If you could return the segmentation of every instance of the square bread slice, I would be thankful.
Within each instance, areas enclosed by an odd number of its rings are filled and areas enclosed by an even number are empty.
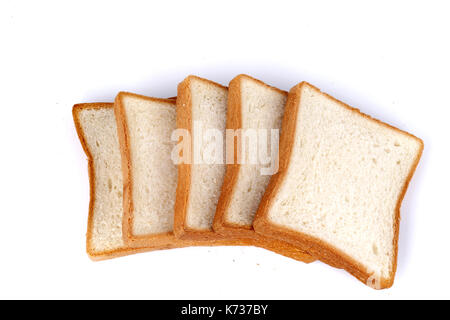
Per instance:
[[[213,228],[217,233],[238,237],[248,237],[254,240],[256,245],[305,262],[310,262],[315,260],[312,256],[300,250],[295,246],[286,242],[256,234],[252,226],[254,216],[272,174],[264,173],[262,168],[270,167],[276,174],[278,163],[278,144],[271,145],[271,130],[275,128],[277,141],[288,93],[278,89],[246,75],[239,75],[230,82],[228,90],[228,99],[226,129],[232,129],[234,133],[243,130],[239,139],[234,139],[234,162],[226,164],[226,171],[221,193],[214,218]],[[251,135],[244,132],[248,130],[266,130],[267,146],[263,146],[267,150],[275,150],[276,155],[269,152],[267,154],[274,156],[270,163],[262,164],[260,158],[257,163],[248,163],[250,148],[244,137]],[[238,149],[240,154],[240,162],[237,157]],[[242,159],[247,159],[247,163],[243,163]],[[252,142],[257,145],[257,140]]]
[[[219,139],[225,136],[227,100],[227,88],[211,81],[194,76],[189,76],[178,85],[177,106],[177,128],[189,132],[190,151],[189,155],[183,154],[184,160],[178,165],[179,175],[175,207],[174,231],[177,237],[185,239],[208,240],[225,240],[226,244],[233,245],[242,244],[240,240],[232,239],[214,232],[212,228],[213,220],[225,173],[225,167],[223,155],[216,161],[206,158],[205,150],[208,143],[203,134],[210,130],[223,136],[215,139]],[[211,140],[211,143],[217,142],[222,150],[216,152],[223,152],[223,141]]]
[[[147,247],[170,248],[194,245],[221,245],[213,241],[189,241],[175,238],[173,231],[176,190],[177,184],[177,168],[171,157],[171,153],[177,143],[171,139],[172,132],[176,129],[176,103],[174,99],[164,99],[152,98],[124,92],[120,92],[116,97],[114,107],[117,123],[122,162],[124,193],[123,236],[126,244],[133,247]]]
[[[121,161],[117,131],[116,122],[112,103],[88,103],[74,105],[72,112],[77,133],[88,160],[88,170],[90,186],[90,197],[87,234],[86,239],[86,250],[90,258],[94,260],[101,260],[149,250],[144,248],[130,248],[124,243],[122,235],[122,216],[123,212],[122,199],[122,180]]]
[[[302,82],[290,90],[283,120],[280,144],[280,166],[278,174],[273,176],[260,204],[254,222],[256,232],[289,241],[334,267],[345,269],[365,284],[378,289],[389,287],[393,284],[397,262],[398,238],[401,202],[420,158],[423,148],[423,142],[412,135],[367,116],[324,93],[306,82]]]

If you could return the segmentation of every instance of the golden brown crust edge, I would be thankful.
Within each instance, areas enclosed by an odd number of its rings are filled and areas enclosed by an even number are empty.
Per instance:
[[[234,193],[240,168],[237,160],[238,145],[236,139],[233,139],[233,152],[234,156],[232,164],[226,164],[226,171],[222,188],[215,214],[213,222],[213,229],[219,233],[224,233],[228,231],[235,231],[234,228],[241,228],[243,233],[248,232],[250,237],[252,226],[246,228],[243,226],[235,225],[227,222],[226,217],[226,212],[230,204],[233,193]],[[230,80],[228,92],[227,111],[226,128],[235,130],[242,127],[241,98],[241,85],[240,76]]]
[[[174,235],[180,238],[184,236],[185,230],[184,231],[186,217],[186,213],[190,188],[191,172],[189,164],[181,163],[178,166],[178,179],[176,191],[175,211],[174,218]],[[191,99],[189,87],[189,81],[187,78],[179,84],[177,89],[176,112],[176,128],[185,129],[189,130],[191,122],[192,122],[190,109]],[[190,150],[188,153],[192,153]]]
[[[213,227],[214,231],[225,236],[238,237],[243,237],[251,239],[255,246],[261,247],[275,252],[282,255],[307,263],[317,260],[299,248],[289,243],[276,239],[263,236],[256,233],[251,225],[247,226],[237,224],[227,221],[226,214],[230,204],[233,193],[234,194],[241,165],[237,162],[237,155],[238,147],[236,139],[233,140],[234,155],[233,164],[226,164],[226,172],[222,189],[214,218]],[[277,92],[287,95],[287,92],[268,85],[261,81],[244,74],[241,74],[232,79],[229,84],[227,110],[227,129],[232,129],[236,130],[242,128],[242,110],[241,87],[242,79],[246,78]]]
[[[174,232],[176,237],[182,239],[187,239],[199,241],[212,241],[220,243],[220,245],[253,245],[253,242],[249,239],[242,238],[242,239],[220,234],[211,230],[198,230],[190,228],[186,225],[186,218],[189,200],[191,177],[191,164],[182,163],[178,165],[178,181],[176,193],[174,227]],[[176,105],[177,107],[177,129],[187,129],[192,137],[192,100],[190,88],[190,84],[193,79],[205,82],[224,89],[228,88],[206,79],[191,75],[186,78],[178,85]],[[192,140],[191,142],[191,152],[192,150]]]
[[[84,109],[113,109],[113,103],[85,103],[83,104],[75,104],[72,110],[72,113],[77,134],[88,161],[88,169],[90,192],[90,196],[87,227],[86,240],[86,251],[89,257],[94,261],[104,260],[152,250],[148,248],[141,248],[135,249],[124,246],[124,247],[112,250],[97,252],[91,247],[93,224],[93,218],[94,212],[93,212],[95,201],[95,176],[94,161],[85,139],[84,133],[79,120],[79,112]]]
[[[377,284],[371,278],[371,274],[367,273],[362,265],[338,249],[316,238],[307,235],[270,222],[267,216],[267,214],[273,204],[273,201],[286,175],[289,164],[295,137],[295,133],[302,85],[308,85],[318,92],[322,91],[307,83],[303,82],[292,88],[289,94],[284,117],[282,124],[283,131],[280,139],[280,155],[279,172],[271,178],[269,185],[264,195],[254,219],[254,227],[256,232],[278,238],[283,239],[295,244],[319,258],[322,261],[332,266],[344,269],[354,276],[363,283],[377,289],[382,289],[391,287],[394,281],[395,273],[397,264],[400,211],[400,207],[407,188],[420,159],[423,149],[423,144],[422,140],[410,134],[389,125],[362,113],[357,109],[351,107],[327,94],[324,94],[350,110],[354,111],[371,120],[400,132],[416,139],[420,144],[420,149],[415,161],[412,166],[403,187],[397,203],[394,221],[394,253],[392,270],[389,278],[384,278]]]
[[[119,145],[121,157],[121,163],[123,182],[123,205],[122,228],[122,234],[124,242],[128,245],[131,245],[130,235],[131,237],[132,213],[133,206],[131,202],[130,193],[131,195],[130,184],[130,171],[131,164],[127,152],[129,148],[129,144],[128,129],[126,125],[126,118],[124,108],[122,102],[122,94],[120,93],[115,97],[114,108],[114,112],[117,126]]]

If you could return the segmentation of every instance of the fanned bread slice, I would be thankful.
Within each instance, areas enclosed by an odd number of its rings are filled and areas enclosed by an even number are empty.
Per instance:
[[[117,95],[114,106],[118,128],[121,153],[124,184],[124,199],[123,232],[125,243],[133,247],[141,247],[171,248],[195,245],[221,245],[212,241],[188,241],[175,238],[173,231],[174,211],[177,181],[177,168],[171,157],[172,151],[176,144],[171,138],[172,133],[176,128],[176,103],[174,99],[161,99],[148,97],[122,92]]]
[[[393,284],[397,261],[397,250],[401,202],[424,148],[421,140],[405,132],[367,116],[322,92],[308,83],[304,82],[292,88],[289,94],[282,126],[280,145],[280,164],[279,173],[273,176],[264,195],[254,221],[254,227],[257,232],[289,241],[306,250],[328,264],[345,269],[364,283],[375,288],[387,288]]]
[[[234,162],[226,165],[226,172],[222,189],[214,219],[213,227],[216,232],[226,235],[245,237],[255,240],[255,244],[293,258],[307,262],[315,260],[312,256],[300,250],[295,246],[283,241],[265,237],[255,233],[252,226],[254,216],[271,176],[263,173],[262,168],[271,167],[275,172],[278,164],[278,153],[271,159],[271,163],[262,164],[260,158],[257,163],[248,163],[249,144],[244,140],[245,130],[265,130],[267,145],[264,149],[277,151],[278,145],[271,145],[271,130],[275,128],[279,132],[287,98],[287,92],[277,89],[246,75],[239,75],[229,83],[226,128],[231,129],[237,134],[238,130],[243,130],[240,138],[234,141]],[[247,164],[237,160],[238,148],[242,159],[247,159]],[[269,156],[274,154],[268,152]]]
[[[190,155],[182,155],[186,160],[178,165],[179,177],[176,196],[174,230],[176,236],[184,239],[211,240],[224,240],[228,244],[242,244],[237,240],[232,240],[214,232],[212,228],[213,220],[225,173],[225,166],[223,157],[217,161],[205,160],[205,149],[208,143],[202,133],[208,130],[215,130],[224,137],[225,133],[227,101],[227,88],[211,81],[193,76],[189,76],[178,85],[177,106],[177,128],[187,130],[191,139]],[[210,143],[217,142],[222,145],[220,141],[211,140]]]
[[[130,248],[124,242],[122,236],[122,214],[123,210],[122,201],[122,179],[121,162],[115,117],[112,103],[87,103],[75,105],[72,111],[76,129],[81,143],[88,159],[88,169],[90,185],[90,197],[88,223],[88,227],[86,239],[86,249],[90,258],[94,260],[101,260],[149,250],[144,248]]]

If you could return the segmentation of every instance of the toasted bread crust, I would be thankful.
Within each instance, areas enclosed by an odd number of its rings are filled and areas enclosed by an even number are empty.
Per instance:
[[[117,124],[120,147],[122,163],[123,181],[124,185],[123,190],[123,204],[124,208],[123,221],[123,234],[124,242],[129,246],[134,248],[147,247],[154,249],[161,249],[176,248],[190,246],[218,246],[228,244],[215,241],[206,241],[206,239],[198,239],[198,241],[190,241],[183,239],[179,239],[175,237],[173,232],[169,232],[152,235],[137,235],[133,234],[133,176],[132,163],[130,151],[129,130],[125,111],[122,99],[126,95],[157,102],[161,102],[169,104],[175,108],[176,104],[175,99],[165,99],[153,98],[125,92],[120,92],[115,99],[114,108]]]
[[[317,257],[320,260],[334,267],[344,269],[365,284],[372,286],[371,276],[361,264],[337,248],[319,239],[300,232],[294,231],[282,226],[272,223],[268,218],[268,212],[272,206],[276,195],[286,176],[287,171],[292,153],[292,148],[294,143],[297,120],[302,86],[307,85],[321,93],[319,89],[305,82],[301,82],[290,90],[282,124],[283,129],[280,140],[280,160],[278,173],[272,176],[268,186],[256,214],[253,225],[257,233],[267,235],[288,241]],[[382,278],[376,289],[382,289],[391,287],[394,281],[397,264],[399,226],[401,203],[406,192],[409,183],[417,166],[423,151],[423,141],[415,136],[380,121],[360,112],[358,109],[351,107],[325,93],[324,94],[346,108],[382,125],[395,130],[399,132],[415,139],[420,143],[421,147],[408,175],[401,192],[396,207],[394,221],[394,237],[393,241],[394,251],[394,256],[392,270],[389,278]]]
[[[94,163],[93,158],[85,139],[84,133],[79,120],[79,112],[84,109],[113,109],[113,103],[85,103],[83,104],[77,104],[73,106],[72,113],[77,133],[84,151],[88,160],[88,169],[90,192],[89,208],[86,239],[86,251],[88,255],[92,260],[96,261],[114,258],[137,253],[154,250],[150,248],[131,248],[126,245],[120,248],[114,250],[96,251],[93,249],[91,244],[92,238],[94,208],[95,202],[95,191],[96,187]]]
[[[296,246],[281,240],[266,237],[256,233],[251,225],[241,225],[227,221],[227,212],[230,205],[233,194],[234,194],[241,166],[238,162],[237,155],[239,147],[236,140],[234,140],[234,160],[232,164],[227,164],[225,178],[214,218],[213,229],[218,233],[225,235],[237,237],[247,237],[253,240],[255,245],[304,262],[309,263],[316,260],[316,259]],[[236,130],[242,128],[242,106],[241,87],[242,79],[246,78],[277,92],[287,95],[287,92],[268,85],[261,81],[244,74],[241,74],[232,79],[229,85],[226,128]]]
[[[191,164],[182,163],[178,165],[178,181],[176,195],[175,208],[174,231],[176,237],[183,239],[216,241],[220,241],[224,245],[252,245],[252,241],[248,239],[242,239],[219,234],[211,230],[198,230],[187,227],[186,219],[189,200],[191,180]],[[188,130],[192,134],[192,100],[190,88],[190,84],[192,79],[200,80],[219,87],[227,89],[226,87],[206,79],[190,75],[178,85],[177,102],[177,128]]]

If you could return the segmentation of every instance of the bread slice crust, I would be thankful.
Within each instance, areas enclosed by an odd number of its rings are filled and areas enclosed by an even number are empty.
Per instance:
[[[132,228],[133,224],[133,168],[130,150],[130,141],[128,123],[123,101],[124,96],[129,96],[155,102],[162,102],[171,105],[175,108],[176,104],[176,99],[171,98],[165,99],[148,97],[132,93],[124,92],[120,92],[116,97],[114,105],[114,109],[117,123],[118,134],[121,154],[123,179],[123,204],[124,208],[123,221],[123,238],[125,243],[131,247],[149,247],[157,249],[162,249],[183,247],[190,246],[216,246],[228,244],[217,241],[209,241],[209,239],[195,239],[190,240],[176,238],[174,233],[170,232],[148,235],[135,235]]]
[[[150,248],[133,248],[126,246],[113,250],[108,250],[99,252],[94,250],[91,245],[93,234],[93,227],[95,199],[95,193],[96,187],[95,174],[94,159],[88,146],[79,118],[79,114],[82,110],[89,109],[113,109],[113,103],[84,103],[73,105],[72,113],[77,134],[88,161],[88,168],[90,195],[86,240],[86,251],[88,255],[92,260],[97,261],[114,258],[137,253],[153,250]]]
[[[239,144],[234,140],[234,160],[232,164],[227,164],[225,176],[223,185],[213,222],[213,230],[220,234],[236,237],[247,237],[255,242],[256,245],[289,257],[308,263],[316,260],[313,256],[301,250],[296,246],[284,241],[264,236],[256,233],[251,225],[242,225],[228,221],[226,214],[231,202],[236,187],[240,169],[242,165],[238,163],[237,158]],[[244,74],[240,74],[230,81],[228,92],[227,117],[226,128],[236,130],[242,128],[242,105],[241,88],[242,80],[247,79],[255,82],[269,89],[287,96],[287,92],[268,85],[261,81]]]
[[[416,169],[424,148],[422,140],[406,132],[373,118],[321,91],[317,88],[306,82],[302,82],[291,89],[289,95],[282,123],[283,130],[280,139],[280,155],[279,172],[272,177],[255,216],[253,226],[256,232],[261,234],[270,236],[287,241],[298,246],[304,250],[315,256],[320,260],[334,267],[344,269],[354,276],[362,282],[376,289],[383,289],[391,287],[393,284],[397,266],[398,242],[401,203],[403,199],[410,181]],[[274,202],[276,196],[285,178],[290,161],[294,142],[302,86],[308,86],[314,90],[326,96],[349,110],[353,111],[366,118],[379,124],[395,130],[412,138],[419,142],[420,148],[415,160],[408,174],[401,191],[395,208],[393,245],[394,251],[392,270],[388,278],[382,278],[378,284],[359,262],[332,245],[317,238],[298,231],[294,231],[286,227],[271,222],[268,218],[268,213]]]

